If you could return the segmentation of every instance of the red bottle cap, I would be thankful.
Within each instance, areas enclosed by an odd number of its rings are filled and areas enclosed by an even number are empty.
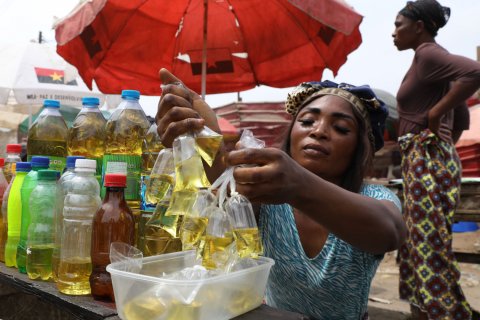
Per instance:
[[[0,167],[4,167],[5,161],[5,159],[4,158],[0,158]]]
[[[6,152],[9,153],[21,153],[22,149],[22,146],[19,144],[7,144],[6,147]]]
[[[126,175],[124,174],[120,174],[108,173],[110,174],[106,174],[104,178],[104,186],[107,187],[126,187],[126,180],[127,182]]]

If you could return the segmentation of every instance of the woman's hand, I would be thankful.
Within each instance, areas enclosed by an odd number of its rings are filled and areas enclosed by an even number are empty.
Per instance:
[[[237,191],[248,198],[252,203],[266,203],[273,204],[288,203],[293,204],[295,193],[302,188],[301,183],[305,174],[310,174],[307,170],[303,168],[284,152],[274,148],[254,149],[249,148],[232,151],[227,155],[227,162],[229,166],[246,165],[235,168],[234,173]]]
[[[442,123],[441,120],[441,116],[437,116],[434,109],[431,109],[428,114],[428,129],[442,140],[448,143],[453,143],[452,140],[452,136],[451,131],[446,124]]]
[[[159,73],[162,84],[162,96],[159,102],[156,117],[155,117],[158,128],[158,132],[163,145],[167,147],[171,147],[173,140],[178,136],[185,133],[202,129],[204,125],[215,131],[220,133],[219,126],[214,112],[201,98],[198,94],[184,86],[182,82],[167,70],[162,68]]]

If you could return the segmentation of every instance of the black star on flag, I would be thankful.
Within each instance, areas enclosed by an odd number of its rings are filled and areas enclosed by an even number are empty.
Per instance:
[[[68,82],[65,82],[64,77],[64,71],[62,70],[48,69],[35,67],[35,74],[36,72],[38,82],[43,83],[61,84],[70,85],[77,85],[76,79]]]

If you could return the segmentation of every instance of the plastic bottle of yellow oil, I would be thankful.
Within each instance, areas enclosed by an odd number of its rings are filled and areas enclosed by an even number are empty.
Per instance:
[[[59,111],[60,107],[60,102],[57,100],[44,100],[43,109],[38,117],[29,129],[28,134],[27,149],[28,161],[34,156],[48,156],[50,160],[50,169],[63,172],[66,164],[67,148],[68,129],[63,117]]]
[[[140,95],[139,91],[133,90],[122,90],[122,101],[106,123],[105,153],[103,158],[102,175],[104,177],[106,173],[127,173],[127,186],[125,190],[125,198],[134,215],[137,226],[140,214],[140,182],[142,166],[142,145],[150,124],[139,102]],[[102,189],[102,198],[105,193],[104,186]]]
[[[102,160],[105,149],[105,126],[107,122],[99,109],[99,99],[95,97],[84,97],[82,100],[83,107],[76,117],[72,125],[68,132],[68,154],[72,156],[80,156],[97,161],[97,167],[96,176],[100,178],[102,171]]]

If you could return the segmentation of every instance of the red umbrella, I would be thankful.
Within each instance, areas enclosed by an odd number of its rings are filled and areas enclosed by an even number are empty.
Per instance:
[[[160,95],[158,71],[162,66],[169,69],[191,88],[199,93],[202,74],[206,76],[206,93],[218,93],[246,90],[260,84],[276,87],[289,87],[304,81],[320,78],[325,67],[336,73],[348,55],[360,45],[361,37],[358,27],[363,18],[341,0],[128,0],[89,0],[82,3],[56,25],[57,52],[70,63],[76,66],[87,85],[91,86],[93,79],[103,93],[118,94],[123,88],[136,89],[147,95]]]

